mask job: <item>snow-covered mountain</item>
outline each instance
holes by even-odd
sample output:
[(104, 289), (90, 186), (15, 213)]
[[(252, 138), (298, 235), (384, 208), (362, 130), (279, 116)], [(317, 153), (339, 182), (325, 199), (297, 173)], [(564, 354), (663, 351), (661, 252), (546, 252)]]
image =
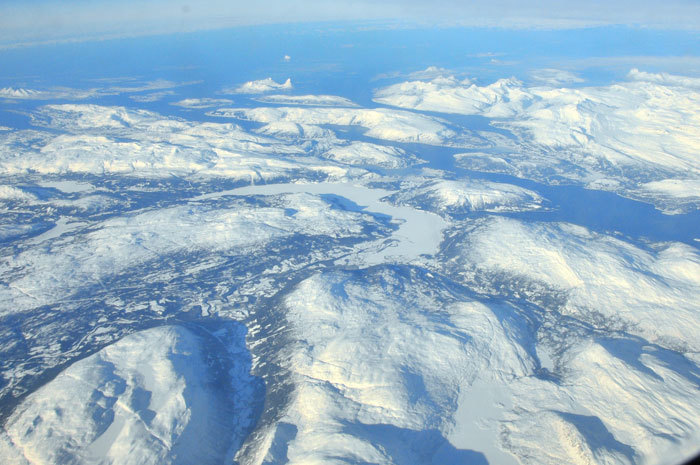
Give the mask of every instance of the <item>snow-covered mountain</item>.
[[(251, 81), (205, 95), (163, 95), (122, 104), (64, 102), (73, 94), (1, 89), (0, 98), (41, 103), (26, 107), (27, 123), (0, 131), (0, 459), (4, 463), (49, 463), (430, 464), (653, 464), (695, 453), (700, 431), (700, 308), (698, 87), (697, 78), (632, 70), (623, 81), (587, 86), (577, 75), (546, 68), (532, 74), (536, 86), (508, 77), (483, 85), (433, 66), (381, 86), (370, 97), (307, 93), (308, 82)], [(163, 84), (97, 89), (96, 94), (144, 92), (175, 86)]]

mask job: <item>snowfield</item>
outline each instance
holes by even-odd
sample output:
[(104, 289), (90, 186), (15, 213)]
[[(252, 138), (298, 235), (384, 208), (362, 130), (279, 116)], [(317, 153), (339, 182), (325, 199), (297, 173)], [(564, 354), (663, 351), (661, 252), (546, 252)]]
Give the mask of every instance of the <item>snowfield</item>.
[(336, 146), (321, 155), (324, 158), (332, 160), (340, 163), (352, 165), (364, 165), (375, 166), (393, 169), (404, 168), (410, 165), (419, 163), (422, 161), (414, 156), (408, 154), (403, 150), (392, 147), (378, 145), (362, 142), (355, 142), (345, 146)]

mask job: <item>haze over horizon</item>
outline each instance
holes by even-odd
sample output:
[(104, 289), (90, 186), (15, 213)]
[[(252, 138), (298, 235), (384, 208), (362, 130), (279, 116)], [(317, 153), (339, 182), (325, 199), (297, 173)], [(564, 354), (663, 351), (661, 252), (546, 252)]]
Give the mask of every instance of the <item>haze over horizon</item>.
[(376, 3), (365, 0), (337, 3), (309, 0), (290, 2), (275, 0), (253, 5), (219, 0), (166, 2), (161, 0), (113, 2), (103, 0), (92, 2), (77, 0), (66, 2), (40, 0), (36, 1), (0, 3), (0, 46), (8, 47), (65, 41), (78, 41), (173, 33), (265, 24), (347, 21), (370, 21), (370, 27), (458, 26), (527, 29), (565, 29), (620, 25), (659, 29), (700, 30), (700, 3), (684, 0), (671, 0), (661, 4), (649, 0), (639, 1), (624, 0), (612, 3), (595, 0), (587, 3), (546, 0), (531, 6), (511, 0), (479, 1), (466, 4), (452, 0), (427, 3), (415, 0)]

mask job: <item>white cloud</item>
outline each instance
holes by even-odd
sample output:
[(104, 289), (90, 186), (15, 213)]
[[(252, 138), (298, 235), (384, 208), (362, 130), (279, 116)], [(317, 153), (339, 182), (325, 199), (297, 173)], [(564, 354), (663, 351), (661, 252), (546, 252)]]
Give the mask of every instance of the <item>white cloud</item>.
[(428, 3), (418, 0), (391, 0), (383, 2), (364, 0), (353, 2), (329, 2), (322, 0), (304, 0), (292, 2), (281, 0), (244, 4), (222, 0), (205, 0), (184, 5), (175, 5), (164, 0), (126, 0), (117, 4), (103, 0), (91, 2), (56, 2), (46, 0), (29, 2), (5, 2), (0, 5), (0, 44), (7, 46), (55, 41), (92, 40), (96, 39), (191, 31), (247, 25), (306, 22), (366, 20), (373, 21), (390, 21), (390, 25), (377, 23), (375, 27), (394, 27), (398, 24), (499, 27), (512, 28), (570, 28), (617, 24), (638, 25), (650, 27), (700, 29), (700, 5), (691, 0), (670, 0), (663, 2), (648, 0), (619, 0), (611, 3), (598, 0), (583, 2), (547, 0), (526, 4), (512, 0), (498, 0), (467, 2), (444, 0)]

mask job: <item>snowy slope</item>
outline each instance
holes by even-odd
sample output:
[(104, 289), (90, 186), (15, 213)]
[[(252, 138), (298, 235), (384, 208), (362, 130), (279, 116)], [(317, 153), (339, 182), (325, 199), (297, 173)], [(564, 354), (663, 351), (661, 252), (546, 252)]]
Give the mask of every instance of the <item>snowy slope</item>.
[(467, 147), (488, 145), (488, 142), (466, 130), (459, 134), (448, 127), (446, 121), (436, 118), (410, 112), (382, 108), (372, 109), (342, 108), (259, 107), (250, 109), (240, 108), (225, 108), (212, 111), (209, 115), (230, 118), (235, 118), (263, 123), (280, 122), (290, 122), (300, 124), (354, 126), (359, 126), (367, 129), (366, 136), (390, 141), (407, 142), (414, 142), (433, 145), (445, 145)]
[(254, 98), (256, 101), (269, 104), (290, 105), (321, 106), (320, 107), (328, 106), (347, 107), (355, 107), (359, 106), (350, 100), (343, 97), (331, 95), (294, 95), (274, 94)]
[(73, 293), (77, 286), (93, 283), (99, 283), (101, 279), (176, 253), (218, 253), (228, 251), (239, 254), (262, 247), (273, 241), (289, 238), (295, 235), (342, 237), (360, 236), (364, 231), (363, 227), (376, 221), (370, 215), (331, 208), (328, 202), (318, 197), (305, 194), (293, 194), (278, 199), (278, 207), (236, 203), (227, 208), (215, 208), (204, 203), (166, 208), (108, 220), (83, 233), (56, 239), (43, 247), (30, 249), (13, 257), (6, 257), (0, 264), (0, 275), (6, 283), (0, 289), (0, 314), (14, 313), (50, 303)]
[(450, 216), (477, 211), (501, 212), (508, 211), (525, 211), (541, 208), (543, 199), (536, 193), (520, 187), (507, 184), (475, 180), (455, 181), (442, 180), (417, 183), (413, 181), (407, 181), (400, 191), (386, 198), (396, 204), (413, 206), (414, 208), (427, 210)]
[[(520, 146), (507, 148), (513, 152), (505, 156), (510, 165), (505, 171), (531, 177), (555, 175), (585, 183), (589, 186), (656, 200), (655, 204), (669, 212), (697, 207), (698, 190), (696, 185), (700, 175), (697, 152), (700, 147), (700, 96), (695, 78), (639, 72), (633, 69), (629, 75), (629, 81), (606, 86), (569, 88), (565, 87), (529, 87), (514, 79), (505, 79), (483, 86), (449, 76), (439, 76), (427, 81), (408, 81), (377, 90), (375, 97), (376, 102), (412, 109), (485, 116), (493, 119), (495, 125), (511, 130), (518, 137)], [(658, 199), (656, 185), (647, 183), (664, 181), (668, 177), (679, 178), (673, 189), (664, 189), (665, 198)], [(463, 160), (467, 167), (470, 160), (467, 156)], [(505, 168), (494, 166), (497, 171)]]
[(220, 372), (222, 361), (212, 365), (207, 359), (205, 340), (183, 327), (163, 326), (133, 334), (72, 365), (28, 398), (16, 410), (0, 435), (0, 456), (15, 463), (50, 464), (61, 463), (144, 464), (185, 463), (222, 463), (231, 444), (241, 440), (234, 437), (234, 425), (246, 418), (237, 418), (230, 392), (231, 388), (243, 390), (250, 381), (246, 378), (229, 380), (226, 372)]
[[(484, 457), (480, 452), (454, 449), (442, 434), (450, 425), (450, 413), (454, 411), (460, 389), (472, 382), (480, 374), (506, 382), (531, 371), (534, 362), (516, 342), (518, 330), (512, 321), (500, 321), (491, 307), (458, 295), (438, 278), (417, 269), (376, 267), (358, 272), (333, 272), (315, 275), (300, 283), (283, 300), (290, 329), (283, 332), (286, 342), (279, 359), (294, 384), (294, 393), (280, 421), (266, 429), (256, 441), (257, 457), (248, 463), (351, 463), (462, 463), (464, 459)], [(286, 447), (286, 460), (274, 457), (279, 447)], [(285, 429), (294, 433), (281, 435)]]
[(354, 165), (375, 166), (393, 169), (400, 168), (404, 168), (410, 165), (421, 163), (421, 160), (414, 156), (406, 153), (404, 150), (392, 147), (373, 144), (362, 142), (354, 142), (346, 146), (336, 146), (321, 155), (324, 158), (336, 161), (343, 164)]
[(288, 90), (292, 89), (291, 79), (288, 78), (284, 83), (278, 83), (269, 77), (267, 78), (253, 81), (249, 81), (235, 88), (228, 89), (224, 89), (224, 93), (256, 94), (259, 94), (273, 91)]
[[(614, 464), (653, 463), (683, 443), (685, 454), (692, 453), (692, 440), (700, 424), (700, 412), (696, 405), (697, 367), (682, 355), (613, 331), (567, 333), (567, 345), (555, 353), (556, 365), (544, 369), (540, 356), (553, 346), (536, 335), (540, 317), (524, 307), (480, 301), (439, 276), (415, 268), (381, 266), (354, 272), (331, 271), (314, 275), (295, 286), (282, 300), (287, 327), (271, 328), (266, 343), (280, 347), (272, 359), (294, 388), (284, 405), (277, 406), (277, 421), (260, 425), (250, 441), (245, 463), (363, 463), (394, 464), (493, 463), (510, 464), (607, 463)], [(560, 326), (577, 328), (576, 322), (559, 319)]]
[(643, 337), (652, 343), (683, 352), (697, 352), (700, 348), (700, 309), (696, 297), (700, 291), (700, 255), (697, 249), (683, 244), (659, 244), (653, 249), (644, 249), (619, 239), (590, 232), (584, 228), (564, 223), (539, 223), (492, 217), (457, 228), (451, 241), (454, 245), (444, 249), (444, 261), (452, 272), (467, 277), (478, 274), (480, 278), (493, 280), (493, 285), (508, 286), (509, 281), (521, 286), (520, 292), (542, 286), (540, 293), (565, 296), (565, 302), (559, 310), (601, 328), (623, 330)]

